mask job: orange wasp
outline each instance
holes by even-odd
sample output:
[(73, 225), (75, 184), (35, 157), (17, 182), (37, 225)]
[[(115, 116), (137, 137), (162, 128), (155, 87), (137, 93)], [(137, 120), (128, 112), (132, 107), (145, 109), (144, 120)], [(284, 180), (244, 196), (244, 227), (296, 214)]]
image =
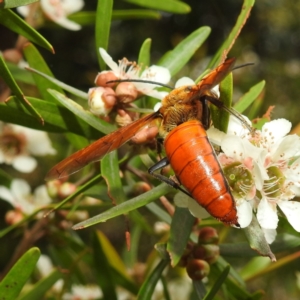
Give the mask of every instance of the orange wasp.
[[(159, 110), (111, 133), (100, 139), (83, 149), (78, 151), (62, 161), (52, 168), (47, 175), (47, 180), (63, 177), (76, 172), (91, 162), (99, 161), (104, 155), (118, 148), (136, 135), (142, 128), (156, 119), (162, 119), (158, 134), (164, 139), (164, 145), (167, 156), (148, 170), (150, 174), (192, 197), (214, 217), (226, 224), (239, 226), (237, 218), (237, 212), (234, 199), (213, 148), (208, 139), (206, 132), (210, 125), (209, 102), (221, 109), (225, 109), (237, 117), (247, 126), (244, 119), (236, 112), (226, 107), (211, 90), (215, 86), (221, 82), (233, 69), (235, 58), (230, 58), (208, 74), (198, 84), (179, 87), (170, 92), (162, 101), (162, 105)], [(164, 167), (170, 163), (180, 184), (169, 178), (154, 172)], [(181, 184), (185, 189), (181, 188)]]

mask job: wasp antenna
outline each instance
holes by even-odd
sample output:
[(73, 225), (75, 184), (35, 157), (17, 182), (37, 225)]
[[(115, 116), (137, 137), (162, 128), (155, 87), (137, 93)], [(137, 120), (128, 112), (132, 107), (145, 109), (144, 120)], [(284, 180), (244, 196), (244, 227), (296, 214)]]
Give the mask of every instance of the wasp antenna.
[(248, 66), (254, 65), (254, 63), (244, 63), (246, 64), (242, 64), (234, 67), (232, 70), (234, 70)]
[(119, 83), (122, 82), (136, 82), (147, 83), (155, 85), (157, 85), (168, 88), (173, 90), (175, 88), (168, 85), (158, 82), (148, 80), (138, 79), (120, 79), (118, 80), (111, 80), (106, 82), (106, 84), (117, 82)]

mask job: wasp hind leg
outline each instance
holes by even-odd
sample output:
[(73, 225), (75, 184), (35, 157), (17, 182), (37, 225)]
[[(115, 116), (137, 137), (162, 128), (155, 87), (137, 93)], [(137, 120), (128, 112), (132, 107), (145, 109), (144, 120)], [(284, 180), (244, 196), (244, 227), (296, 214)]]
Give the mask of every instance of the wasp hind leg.
[(176, 182), (170, 178), (158, 173), (154, 173), (154, 172), (163, 168), (170, 164), (167, 158), (165, 157), (159, 161), (154, 165), (148, 169), (149, 174), (153, 176), (155, 178), (169, 185), (178, 190), (179, 190), (188, 196), (192, 198), (193, 197)]

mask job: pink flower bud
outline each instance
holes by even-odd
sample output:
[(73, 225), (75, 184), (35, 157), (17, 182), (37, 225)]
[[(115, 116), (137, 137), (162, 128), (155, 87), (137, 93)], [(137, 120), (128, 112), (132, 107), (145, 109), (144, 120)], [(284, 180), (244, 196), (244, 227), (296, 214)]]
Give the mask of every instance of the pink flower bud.
[(76, 187), (77, 188), (75, 184), (68, 182), (62, 183), (58, 190), (58, 197), (61, 199), (63, 199), (69, 196), (76, 191)]
[(116, 91), (116, 95), (121, 103), (128, 103), (132, 102), (136, 99), (138, 95), (138, 91), (133, 83), (129, 82), (122, 82), (117, 86)]
[(219, 240), (219, 237), (217, 232), (215, 228), (211, 227), (205, 227), (201, 229), (198, 236), (198, 244), (218, 244)]
[(186, 269), (189, 276), (192, 280), (201, 280), (206, 277), (207, 277), (210, 271), (210, 267), (208, 263), (206, 261), (198, 259), (192, 259), (188, 261)]
[(100, 87), (96, 87), (98, 88), (93, 88), (89, 89), (88, 96), (88, 104), (90, 108), (90, 110), (93, 114), (102, 116), (103, 115), (107, 115), (112, 109), (116, 103), (117, 99), (116, 98), (115, 91), (108, 87), (106, 88)]
[(5, 216), (5, 220), (7, 224), (12, 225), (17, 223), (21, 221), (23, 218), (24, 217), (21, 211), (17, 210), (11, 210), (7, 212)]
[(111, 88), (117, 85), (117, 82), (109, 83), (106, 82), (114, 80), (120, 79), (111, 71), (104, 71), (100, 73), (99, 72), (95, 79), (95, 85), (101, 87), (111, 87)]

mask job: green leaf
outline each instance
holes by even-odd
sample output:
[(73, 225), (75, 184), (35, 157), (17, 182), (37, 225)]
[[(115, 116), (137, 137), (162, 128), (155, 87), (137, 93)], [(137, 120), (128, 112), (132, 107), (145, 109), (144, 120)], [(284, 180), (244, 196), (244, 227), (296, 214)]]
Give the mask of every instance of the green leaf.
[(3, 103), (0, 103), (0, 120), (11, 123), (35, 129), (44, 131), (61, 133), (64, 132), (71, 132), (92, 139), (96, 139), (100, 137), (99, 131), (89, 125), (84, 121), (65, 108), (52, 102), (49, 102), (39, 99), (28, 97), (29, 101), (44, 115), (45, 124), (43, 125), (37, 122), (35, 118), (26, 111), (19, 108), (17, 97), (10, 97), (7, 105)]
[(115, 205), (124, 202), (126, 199), (123, 188), (120, 176), (120, 171), (118, 162), (118, 158), (117, 151), (113, 151), (105, 155), (101, 161), (101, 171), (102, 175), (106, 182), (108, 189), (108, 195)]
[(211, 60), (208, 66), (208, 68), (212, 68), (220, 63), (225, 53), (225, 58), (234, 44), (249, 16), (252, 8), (254, 4), (255, 0), (244, 0), (241, 10), (240, 14), (235, 25), (228, 36), (228, 37), (223, 43)]
[(98, 0), (98, 6), (97, 4), (95, 31), (96, 51), (97, 55), (99, 64), (101, 70), (105, 70), (106, 66), (100, 54), (99, 49), (100, 47), (105, 49), (107, 51), (109, 38), (111, 23), (113, 4), (113, 0)]
[(161, 260), (159, 264), (156, 267), (146, 279), (143, 284), (140, 290), (139, 291), (137, 299), (140, 300), (151, 300), (156, 285), (161, 276), (164, 269), (168, 266), (169, 262), (168, 260)]
[(103, 133), (107, 134), (111, 132), (116, 129), (114, 126), (100, 119), (69, 98), (55, 90), (48, 89), (49, 93), (53, 95), (59, 102), (60, 103), (77, 116), (83, 120), (91, 126)]
[(13, 179), (13, 177), (0, 168), (0, 180), (1, 184), (0, 185), (6, 186), (8, 189), (10, 186), (11, 182)]
[(54, 50), (51, 44), (42, 36), (34, 29), (29, 25), (21, 18), (19, 16), (9, 9), (0, 9), (0, 24), (1, 24), (7, 27), (11, 30), (23, 36), (29, 40), (46, 49), (54, 53)]
[[(33, 44), (29, 43), (27, 43), (24, 47), (23, 49), (24, 55), (26, 59), (30, 66), (51, 77), (53, 77), (53, 75), (50, 69), (38, 50), (37, 49)], [(53, 101), (53, 97), (49, 94), (47, 90), (48, 88), (52, 89), (56, 89), (58, 92), (63, 93), (63, 90), (60, 88), (55, 84), (41, 76), (34, 73), (33, 72), (33, 77), (42, 98), (49, 101)]]
[(102, 222), (104, 222), (110, 219), (120, 215), (125, 214), (133, 210), (148, 204), (149, 203), (170, 192), (173, 188), (165, 184), (162, 184), (158, 186), (147, 192), (132, 199), (122, 203), (108, 210), (85, 221), (79, 223), (73, 226), (74, 230), (82, 229), (96, 224)]
[(28, 74), (28, 71), (21, 67), (13, 63), (7, 62), (6, 63), (6, 64), (13, 77), (16, 81), (21, 82), (28, 84), (34, 85), (35, 83), (35, 82), (31, 74)]
[[(210, 108), (211, 110), (214, 127), (222, 131), (223, 132), (227, 132), (227, 129), (229, 121), (230, 114), (226, 110), (222, 109), (219, 108), (214, 105), (211, 105)], [(224, 103), (225, 107), (226, 107), (230, 108), (232, 103), (233, 84), (233, 80), (232, 73), (231, 73), (219, 84), (220, 94), (220, 101)]]
[(55, 269), (46, 277), (38, 281), (31, 290), (18, 299), (19, 300), (26, 300), (39, 299), (43, 299), (43, 297), (60, 278), (62, 278), (62, 274), (59, 270)]
[(190, 13), (191, 9), (189, 5), (183, 2), (176, 0), (166, 0), (162, 1), (158, 0), (150, 0), (152, 1), (144, 0), (124, 0), (127, 2), (141, 6), (164, 11), (174, 13), (181, 14), (185, 14)]
[(273, 262), (277, 260), (276, 259), (269, 246), (265, 238), (265, 236), (255, 216), (253, 214), (252, 220), (249, 226), (245, 228), (243, 228), (243, 230), (249, 242), (251, 248), (257, 251), (260, 255), (264, 256), (268, 256)]
[(100, 232), (99, 231), (94, 234), (93, 248), (94, 250), (94, 261), (96, 268), (97, 272), (97, 276), (99, 280), (99, 285), (100, 285), (103, 292), (103, 298), (106, 299), (117, 300), (116, 290), (116, 285), (115, 283), (111, 265), (109, 263), (104, 251)]
[(217, 279), (213, 284), (213, 285), (210, 290), (206, 295), (204, 298), (204, 300), (213, 300), (218, 291), (221, 287), (222, 285), (225, 281), (230, 271), (230, 265), (227, 265), (221, 273)]
[(196, 30), (183, 40), (172, 50), (166, 53), (161, 59), (158, 64), (159, 65), (168, 68), (172, 76), (181, 70), (195, 53), (197, 49), (199, 49), (209, 35), (211, 30), (209, 27), (205, 26)]
[(249, 279), (258, 272), (262, 271), (263, 270), (271, 264), (271, 262), (268, 258), (264, 257), (255, 257), (248, 262), (239, 273), (245, 281)]
[(205, 298), (204, 297), (206, 293), (206, 289), (204, 285), (203, 281), (199, 280), (195, 281), (194, 279), (193, 284), (193, 286), (197, 296), (197, 299), (201, 300)]
[(176, 207), (175, 212), (172, 218), (169, 241), (167, 245), (167, 251), (169, 252), (171, 260), (171, 264), (174, 268), (178, 264), (186, 248), (187, 243), (189, 239), (190, 234), (195, 221), (195, 217), (193, 217), (188, 209), (184, 208)]
[(244, 94), (234, 106), (235, 110), (236, 110), (241, 113), (243, 113), (259, 96), (262, 92), (265, 86), (265, 80), (263, 80), (261, 81), (252, 87), (250, 89), (247, 93)]
[(143, 67), (150, 66), (150, 52), (152, 40), (149, 38), (147, 38), (142, 45), (140, 50), (138, 60), (138, 64)]
[[(160, 13), (156, 11), (137, 9), (129, 9), (127, 10), (113, 10), (112, 15), (112, 20), (119, 20), (146, 19), (155, 19), (157, 20), (161, 18), (161, 14)], [(82, 11), (77, 13), (76, 13), (69, 16), (67, 17), (71, 20), (81, 25), (93, 25), (95, 24), (96, 16), (96, 12), (88, 11)]]
[(40, 256), (40, 250), (35, 247), (30, 249), (24, 254), (22, 256), (14, 265), (6, 275), (0, 283), (0, 294), (3, 299), (8, 300), (15, 300), (24, 286), (28, 280), (33, 271)]
[[(41, 116), (32, 105), (26, 98), (14, 79), (3, 59), (1, 52), (0, 53), (0, 74), (1, 76), (4, 80), (11, 90), (13, 94), (15, 94), (18, 100), (20, 108), (21, 106), (25, 107), (28, 112), (33, 116), (39, 119), (39, 120), (43, 125), (44, 121)], [(1, 15), (1, 11), (0, 9), (0, 13)]]
[(39, 1), (37, 0), (4, 0), (4, 1), (0, 3), (0, 9), (2, 8), (6, 9), (11, 8), (22, 6), (28, 5), (32, 3)]
[[(67, 91), (72, 94), (85, 100), (89, 99), (88, 98), (88, 94), (77, 89), (62, 82), (58, 80), (53, 77), (52, 78), (52, 74), (50, 70), (48, 72), (47, 69), (49, 67), (43, 66), (45, 67), (42, 66), (47, 73), (51, 75), (51, 76), (50, 76), (44, 73), (32, 68), (27, 67), (26, 69), (31, 72), (35, 73), (41, 76), (46, 79), (47, 79), (48, 83), (47, 85), (47, 83), (43, 81), (42, 84), (46, 86), (46, 88), (51, 88), (51, 86), (53, 86), (55, 91), (56, 90), (64, 94), (64, 92), (60, 89)], [(55, 84), (53, 85), (49, 84), (49, 82)], [(38, 84), (40, 81), (37, 82), (37, 83)], [(57, 88), (60, 87), (61, 89)]]

